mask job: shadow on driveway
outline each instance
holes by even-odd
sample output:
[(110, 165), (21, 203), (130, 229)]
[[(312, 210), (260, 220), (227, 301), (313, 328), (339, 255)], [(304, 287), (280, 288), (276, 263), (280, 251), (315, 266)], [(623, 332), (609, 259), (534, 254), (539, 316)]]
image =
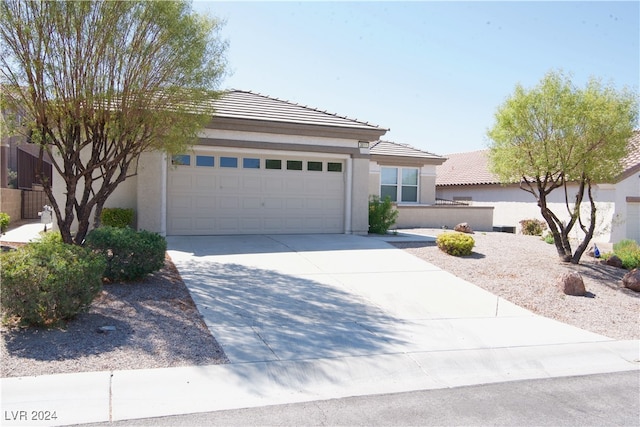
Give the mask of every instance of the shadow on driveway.
[(232, 363), (243, 362), (324, 358), (385, 353), (401, 343), (394, 336), (392, 325), (400, 322), (346, 289), (341, 289), (339, 284), (326, 275), (299, 277), (233, 263), (222, 263), (200, 259), (185, 261), (177, 264), (182, 276), (207, 324), (215, 337), (222, 346)]

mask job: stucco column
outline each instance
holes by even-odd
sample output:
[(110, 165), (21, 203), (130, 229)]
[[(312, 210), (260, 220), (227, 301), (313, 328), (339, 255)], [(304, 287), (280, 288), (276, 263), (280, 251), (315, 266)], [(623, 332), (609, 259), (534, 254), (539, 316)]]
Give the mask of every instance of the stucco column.
[(161, 152), (147, 152), (140, 155), (138, 167), (137, 194), (137, 225), (139, 230), (146, 230), (166, 235), (166, 173), (167, 167), (165, 154)]
[(369, 158), (354, 158), (352, 161), (352, 186), (351, 209), (352, 220), (351, 221), (351, 232), (354, 234), (367, 234), (369, 226), (368, 222), (369, 176)]

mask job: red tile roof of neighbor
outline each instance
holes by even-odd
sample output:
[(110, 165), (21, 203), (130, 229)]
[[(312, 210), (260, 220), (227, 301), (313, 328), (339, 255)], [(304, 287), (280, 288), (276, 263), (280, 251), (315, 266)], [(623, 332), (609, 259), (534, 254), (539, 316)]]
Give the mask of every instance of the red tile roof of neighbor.
[(220, 117), (300, 124), (383, 131), (388, 130), (373, 124), (324, 111), (314, 108), (248, 91), (236, 90), (229, 90), (213, 103), (215, 110), (215, 116)]
[(442, 165), (436, 167), (436, 186), (460, 185), (500, 184), (499, 179), (488, 170), (488, 150), (481, 150), (470, 152), (460, 153), (445, 155), (447, 159)]
[[(444, 155), (448, 159), (441, 165), (436, 167), (436, 186), (469, 185), (500, 184), (499, 178), (490, 172), (488, 166), (488, 150), (477, 151)], [(616, 181), (623, 179), (632, 174), (640, 170), (640, 130), (636, 130), (628, 143), (628, 154), (623, 158), (622, 162), (623, 172)]]

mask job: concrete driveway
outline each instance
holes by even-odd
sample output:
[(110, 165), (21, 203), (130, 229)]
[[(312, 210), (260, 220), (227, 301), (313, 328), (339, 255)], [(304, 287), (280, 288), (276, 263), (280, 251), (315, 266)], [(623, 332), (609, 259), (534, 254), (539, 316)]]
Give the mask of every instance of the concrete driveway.
[(409, 355), (415, 360), (434, 352), (470, 350), (477, 351), (508, 348), (517, 349), (591, 343), (608, 343), (611, 339), (536, 315), (392, 246), (379, 238), (349, 235), (261, 235), (257, 236), (169, 237), (169, 251), (206, 323), (232, 363), (281, 361), (398, 354)]

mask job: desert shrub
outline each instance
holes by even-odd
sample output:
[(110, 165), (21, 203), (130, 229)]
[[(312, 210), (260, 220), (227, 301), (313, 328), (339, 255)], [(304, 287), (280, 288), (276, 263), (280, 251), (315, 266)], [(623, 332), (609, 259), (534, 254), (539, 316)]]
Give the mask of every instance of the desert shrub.
[(106, 263), (102, 256), (82, 247), (63, 243), (59, 233), (47, 233), (42, 239), (28, 244), (13, 251), (0, 254), (0, 262), (2, 266), (2, 297), (0, 301), (3, 318), (19, 318), (21, 324), (39, 326), (52, 326), (61, 321), (70, 319), (88, 307), (102, 288), (102, 276)]
[(134, 218), (134, 209), (116, 208), (103, 208), (100, 217), (101, 224), (105, 226), (115, 227), (119, 228), (123, 228), (128, 226), (132, 227)]
[(386, 234), (389, 229), (397, 221), (398, 211), (393, 206), (391, 200), (388, 196), (383, 200), (374, 195), (370, 197), (369, 204), (369, 232), (377, 234)]
[(546, 243), (550, 244), (554, 244), (555, 240), (553, 235), (551, 232), (547, 232), (542, 238)]
[(437, 246), (443, 251), (454, 256), (465, 256), (470, 255), (475, 244), (474, 238), (465, 233), (453, 232), (447, 232), (439, 235), (436, 240)]
[(10, 217), (7, 213), (1, 212), (0, 213), (0, 233), (5, 233), (7, 229), (10, 222)]
[(163, 267), (167, 245), (165, 239), (158, 234), (146, 231), (136, 231), (130, 228), (118, 228), (105, 226), (93, 230), (86, 236), (85, 245), (92, 250), (100, 253), (107, 259), (107, 265), (103, 276), (113, 281), (123, 281), (136, 280)]
[(640, 267), (640, 247), (635, 240), (625, 239), (613, 245), (614, 254), (620, 258), (622, 262), (623, 268), (631, 270), (632, 269)]
[(547, 224), (543, 221), (536, 219), (524, 219), (519, 222), (521, 229), (522, 234), (527, 235), (542, 236), (543, 232), (547, 229)]

